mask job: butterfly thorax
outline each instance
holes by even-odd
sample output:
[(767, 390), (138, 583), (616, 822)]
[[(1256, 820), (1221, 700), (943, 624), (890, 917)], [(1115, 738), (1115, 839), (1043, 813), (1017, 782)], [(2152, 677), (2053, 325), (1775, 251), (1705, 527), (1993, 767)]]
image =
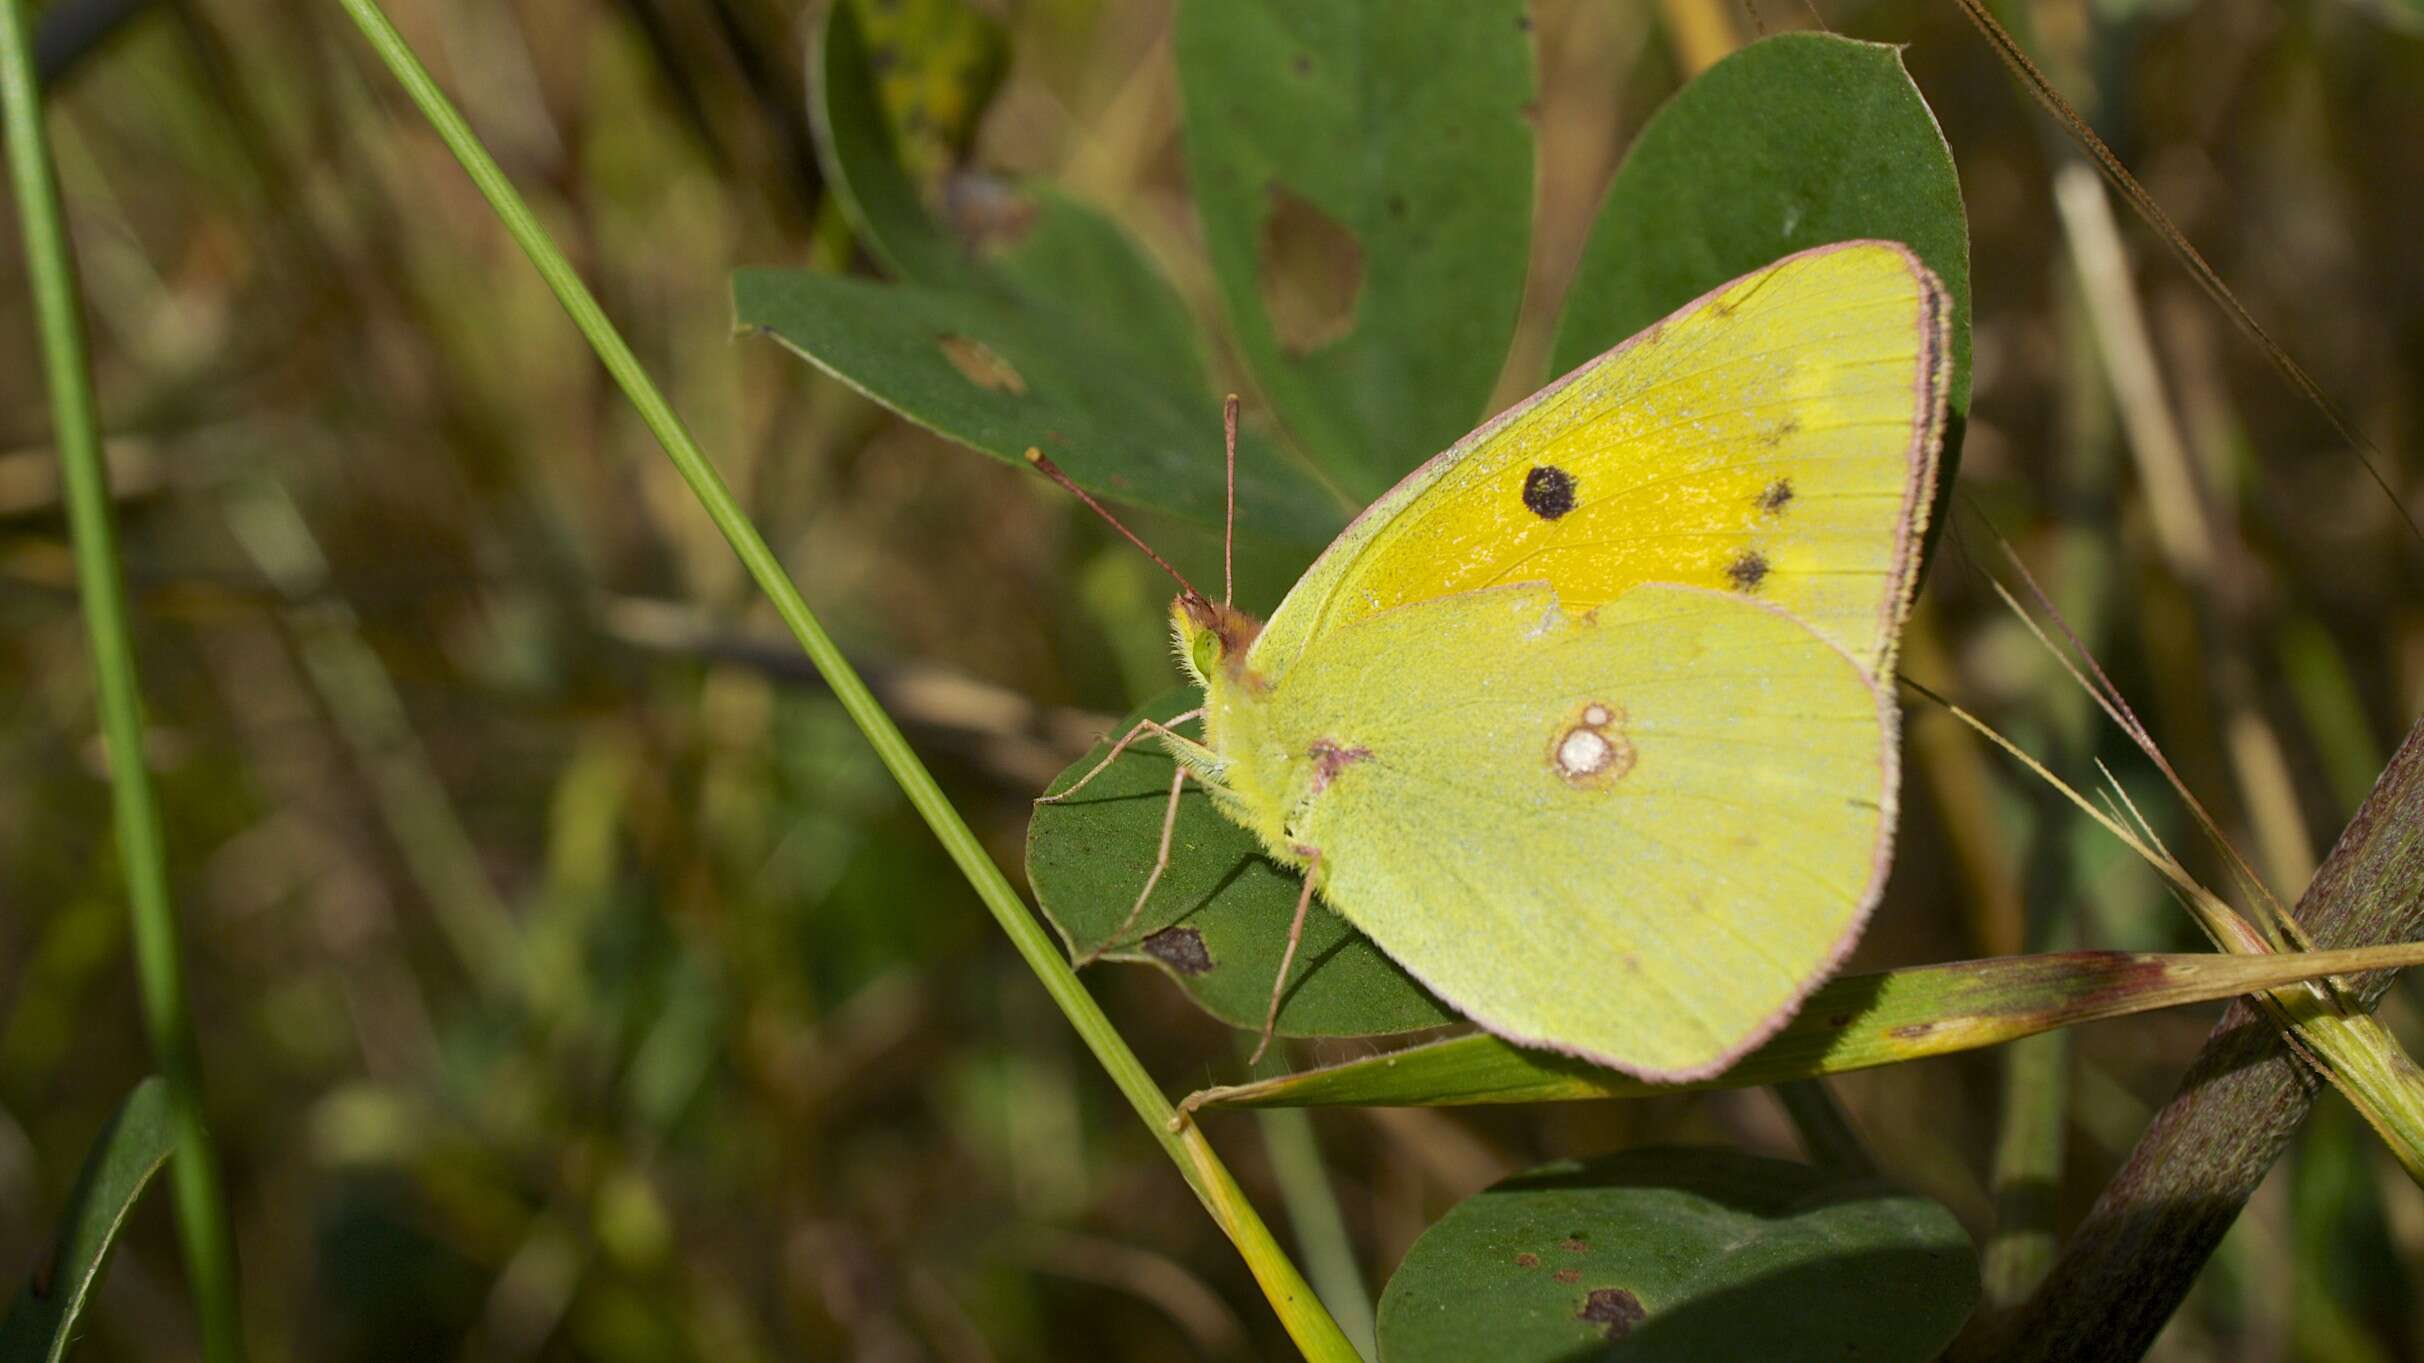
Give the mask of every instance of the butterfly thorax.
[(1270, 684), (1247, 666), (1248, 651), (1262, 625), (1256, 618), (1229, 606), (1182, 594), (1172, 606), (1174, 644), (1183, 666), (1203, 692), (1202, 744), (1172, 747), (1176, 756), (1189, 767), (1229, 819), (1254, 833), (1273, 857), (1292, 866), (1305, 863), (1288, 828), (1288, 813), (1302, 802), (1308, 764), (1278, 732)]

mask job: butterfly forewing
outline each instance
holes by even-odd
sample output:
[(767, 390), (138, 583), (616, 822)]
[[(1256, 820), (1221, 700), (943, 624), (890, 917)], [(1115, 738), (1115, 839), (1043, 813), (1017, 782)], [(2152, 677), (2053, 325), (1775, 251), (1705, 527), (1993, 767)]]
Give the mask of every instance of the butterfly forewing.
[(1940, 284), (1904, 247), (1859, 241), (1798, 254), (1720, 288), (1529, 399), (1431, 461), (1367, 510), (1297, 584), (1255, 645), (1255, 671), (1276, 681), (1318, 636), (1388, 608), (1511, 582), (1546, 582), (1569, 611), (1582, 612), (1646, 581), (1702, 586), (1788, 609), (1853, 656), (1872, 677), (1888, 671), (1932, 492), (1944, 386), (1946, 305)]

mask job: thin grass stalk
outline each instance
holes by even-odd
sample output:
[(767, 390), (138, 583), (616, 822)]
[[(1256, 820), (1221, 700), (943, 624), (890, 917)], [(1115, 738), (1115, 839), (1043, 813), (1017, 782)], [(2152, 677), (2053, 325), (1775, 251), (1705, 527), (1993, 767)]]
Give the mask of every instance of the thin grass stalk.
[(1774, 1085), (1775, 1094), (1813, 1162), (1854, 1176), (1866, 1177), (1878, 1174), (1878, 1167), (1849, 1116), (1823, 1078), (1813, 1077)]
[(722, 479), (564, 256), (554, 245), (506, 176), (374, 0), (338, 0), (370, 45), (485, 197), (501, 223), (532, 262), (832, 691), (1029, 966), (1241, 1254), (1301, 1352), (1323, 1363), (1358, 1363), (1357, 1355), (1195, 1125), (1180, 1116), (1097, 1004), (818, 620)]
[[(2001, 1052), (1998, 1128), (1991, 1158), (1995, 1219), (1981, 1246), (1982, 1304), (1955, 1356), (1964, 1359), (1991, 1357), (1999, 1330), (2036, 1289), (2056, 1258), (2062, 1225), (2057, 1204), (2074, 1105), (2071, 1030), (2061, 1029), (2015, 1043)], [(2074, 291), (2064, 298), (2061, 313), (2066, 361), (2060, 382), (2062, 450), (2049, 496), (2070, 510), (2054, 539), (2056, 585), (2082, 640), (2103, 648), (2108, 640), (2121, 567), (2116, 561), (2114, 487), (2118, 450), (2112, 389), (2091, 336), (2085, 301)], [(2059, 796), (2041, 787), (2025, 790), (2028, 813), (2025, 870), (2015, 873), (2026, 925), (2020, 948), (2031, 953), (2076, 949), (2081, 903), (2091, 892), (2072, 847), (2073, 825)], [(2030, 698), (2025, 711), (2038, 731), (2037, 741), (2069, 768), (2086, 763), (2097, 748), (2097, 714), (2085, 693), (2049, 686)]]
[(23, 0), (0, 0), (0, 111), (51, 405), (65, 502), (108, 762), (119, 857), (126, 884), (139, 989), (148, 1041), (169, 1094), (176, 1145), (170, 1168), (172, 1200), (206, 1360), (233, 1363), (244, 1357), (233, 1239), (213, 1146), (203, 1116), (199, 1050), (187, 1001), (162, 823), (144, 756), (142, 703), (81, 312), (79, 286), (46, 137)]
[(2226, 750), (2264, 866), (2278, 887), (2302, 886), (2313, 873), (2315, 858), (2278, 737), (2255, 701), (2245, 655), (2249, 624), (2242, 548), (2218, 523), (2197, 478), (2186, 434), (2175, 417), (2104, 186), (2083, 163), (2072, 162), (2056, 174), (2054, 197), (2114, 398), (2144, 489), (2159, 549), (2177, 579), (2197, 592), (2218, 701), (2225, 713)]
[(466, 974), (485, 992), (502, 995), (525, 985), (510, 974), (523, 955), (513, 915), (482, 863), (477, 846), (439, 779), (392, 679), (375, 650), (360, 635), (352, 607), (331, 592), (327, 560), (290, 493), (276, 479), (262, 475), (231, 486), (218, 499), (230, 532), (289, 605), (288, 621), (301, 662), (341, 736), (368, 777), (377, 806), (406, 865)]
[[(1255, 1113), (1270, 1169), (1308, 1276), (1333, 1318), (1366, 1361), (1378, 1359), (1374, 1303), (1346, 1226), (1329, 1169), (1325, 1166), (1309, 1114), (1299, 1108), (1268, 1108)], [(1241, 1032), (1238, 1052), (1252, 1078), (1275, 1077), (1289, 1072), (1288, 1060), (1276, 1049), (1256, 1063), (1245, 1056), (1252, 1047)]]
[[(2308, 1065), (2293, 1057), (2276, 1024), (2243, 1001), (2227, 1011), (2171, 1099), (2106, 1188), (2010, 1331), (2008, 1360), (2136, 1360), (2175, 1311), (2222, 1236), (2302, 1121), (2322, 1086)], [(2424, 722), (2414, 727), (2302, 897), (2297, 913), (2319, 944), (2329, 947), (2411, 939), (2424, 928)], [(2386, 972), (2354, 977), (2346, 991), (2358, 1010), (2377, 1004), (2393, 977)]]

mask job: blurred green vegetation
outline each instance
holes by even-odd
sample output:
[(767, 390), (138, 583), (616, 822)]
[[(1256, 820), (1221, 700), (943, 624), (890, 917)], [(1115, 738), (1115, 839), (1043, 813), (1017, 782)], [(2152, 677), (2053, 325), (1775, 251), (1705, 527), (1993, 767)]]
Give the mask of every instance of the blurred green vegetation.
[[(53, 126), (82, 265), (213, 1125), (228, 1168), (251, 1340), (262, 1359), (1267, 1358), (1287, 1348), (1241, 1265), (995, 931), (839, 710), (808, 679), (698, 510), (469, 185), (326, 3), (183, 0), (144, 8), (59, 73)], [(1709, 41), (1813, 23), (1896, 43), (1945, 127), (1970, 209), (1977, 350), (1959, 532), (1983, 561), (2009, 536), (2275, 890), (2293, 896), (2424, 700), (2423, 550), (2331, 432), (2129, 221), (2117, 273), (2081, 275), (2103, 200), (2054, 192), (2074, 155), (1949, 4), (1537, 0), (1540, 159), (1530, 278), (1499, 406), (1540, 380), (1558, 304), (1616, 157)], [(806, 140), (801, 10), (769, 0), (429, 1), (393, 12), (585, 274), (996, 856), (1015, 869), (1030, 796), (1117, 714), (1168, 685), (1158, 581), (1050, 487), (889, 419), (772, 347), (730, 340), (732, 268), (836, 261), (843, 241)], [(2049, 0), (2001, 7), (2017, 33), (2269, 328), (2375, 441), (2411, 507), (2424, 382), (2424, 43), (2391, 4)], [(34, 1261), (94, 1133), (147, 1068), (84, 652), (15, 237), (0, 257), (0, 743), (0, 1265)], [(2150, 875), (1920, 705), (1895, 883), (1854, 969), (2079, 944), (2192, 950), (2202, 944)], [(2391, 1360), (2424, 1352), (2424, 1197), (2329, 1096), (2160, 1344), (2159, 1359)], [(952, 48), (991, 103), (963, 136), (943, 103), (928, 157), (1052, 183), (1128, 228), (1203, 317), (1217, 308), (1178, 157), (1166, 3), (1004, 3), (1004, 65)], [(1773, 1097), (1757, 1092), (1548, 1109), (1315, 1113), (1312, 1127), (1355, 1254), (1374, 1283), (1452, 1202), (1529, 1163), (1669, 1139), (1798, 1153)], [(2086, 782), (2102, 757), (2183, 857), (2225, 884), (2145, 765), (2099, 727), (1951, 543), (1925, 588), (1905, 666)], [(1986, 1232), (1996, 1217), (2004, 1058), (1986, 1054), (1856, 1075), (1835, 1086), (1881, 1166)], [(2212, 1009), (2106, 1023), (2065, 1037), (2045, 1224), (2072, 1223), (2196, 1051)], [(164, 1205), (152, 1199), (111, 1267), (81, 1358), (189, 1357), (194, 1330)], [(1238, 1076), (1233, 1040), (1151, 971), (1097, 969), (1087, 979), (1172, 1090)], [(1266, 1209), (1283, 1205), (1254, 1117), (1213, 1118), (1212, 1136)], [(2156, 388), (2116, 362), (2115, 311), (2141, 319)], [(2384, 1014), (2412, 1052), (2424, 1038), (2412, 984)]]

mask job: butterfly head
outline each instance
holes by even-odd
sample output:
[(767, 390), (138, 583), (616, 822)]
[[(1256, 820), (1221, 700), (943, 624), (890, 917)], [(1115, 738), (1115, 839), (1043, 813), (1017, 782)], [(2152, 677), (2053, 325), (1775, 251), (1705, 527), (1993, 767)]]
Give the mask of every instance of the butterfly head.
[(1261, 623), (1249, 614), (1223, 603), (1215, 603), (1196, 593), (1188, 591), (1176, 597), (1171, 608), (1174, 641), (1179, 658), (1200, 685), (1215, 675), (1232, 678), (1244, 675), (1245, 655), (1261, 629)]

